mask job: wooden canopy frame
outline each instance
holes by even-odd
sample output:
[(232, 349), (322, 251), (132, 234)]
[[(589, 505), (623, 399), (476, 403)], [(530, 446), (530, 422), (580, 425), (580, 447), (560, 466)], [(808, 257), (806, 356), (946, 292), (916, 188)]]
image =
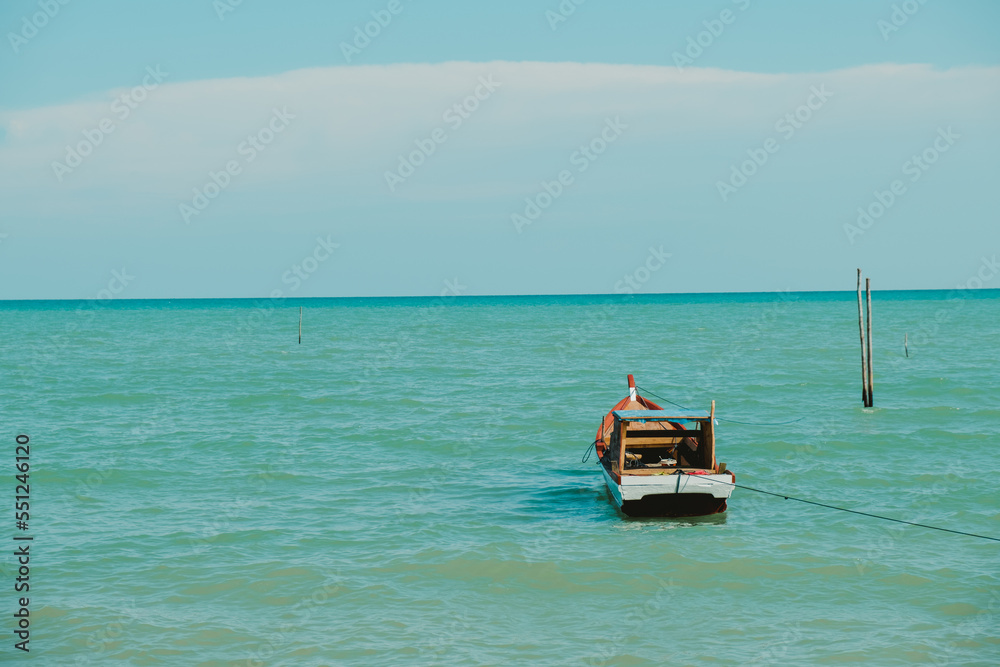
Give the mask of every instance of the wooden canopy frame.
[[(703, 452), (701, 457), (704, 463), (704, 469), (716, 470), (714, 422), (715, 403), (713, 399), (710, 413), (695, 412), (677, 413), (660, 409), (652, 410), (612, 410), (613, 423), (609, 445), (613, 451), (617, 445), (618, 460), (616, 473), (625, 474), (626, 451), (652, 447), (673, 446), (676, 452), (676, 447), (686, 439), (695, 440), (695, 449)], [(700, 428), (694, 429), (686, 428), (681, 424), (695, 422)]]

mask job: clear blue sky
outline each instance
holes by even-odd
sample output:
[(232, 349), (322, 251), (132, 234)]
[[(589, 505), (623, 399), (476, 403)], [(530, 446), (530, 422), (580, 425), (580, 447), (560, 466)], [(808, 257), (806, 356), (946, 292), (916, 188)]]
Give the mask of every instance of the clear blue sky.
[[(884, 288), (949, 288), (967, 280), (1000, 250), (996, 185), (1000, 147), (1000, 4), (984, 0), (619, 2), (605, 0), (478, 3), (390, 0), (346, 3), (246, 0), (219, 16), (226, 1), (10, 0), (0, 13), (0, 298), (95, 298), (111, 285), (118, 298), (286, 296), (438, 295), (457, 279), (464, 294), (746, 291), (790, 289), (850, 289), (858, 265)], [(379, 16), (378, 34), (345, 56), (345, 46)]]

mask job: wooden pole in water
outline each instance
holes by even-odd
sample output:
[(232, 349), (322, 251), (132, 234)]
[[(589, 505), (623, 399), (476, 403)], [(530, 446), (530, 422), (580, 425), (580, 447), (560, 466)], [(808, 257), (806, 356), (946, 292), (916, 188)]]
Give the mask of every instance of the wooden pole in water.
[(861, 288), (862, 272), (859, 267), (858, 272), (857, 292), (859, 319), (859, 327), (861, 346), (861, 362), (863, 395), (863, 406), (868, 408), (868, 377), (866, 357), (866, 348), (864, 324), (863, 319), (862, 296)]
[(873, 370), (872, 351), (873, 347), (872, 334), (872, 318), (871, 301), (870, 278), (866, 278), (867, 321), (867, 339), (868, 351), (867, 355), (868, 377), (868, 407), (873, 407), (873, 393), (874, 389)]
[(904, 333), (904, 349), (905, 355), (908, 359), (908, 333)]
[(298, 337), (298, 343), (301, 344), (302, 332), (302, 312), (303, 310), (301, 306), (300, 307), (299, 332)]

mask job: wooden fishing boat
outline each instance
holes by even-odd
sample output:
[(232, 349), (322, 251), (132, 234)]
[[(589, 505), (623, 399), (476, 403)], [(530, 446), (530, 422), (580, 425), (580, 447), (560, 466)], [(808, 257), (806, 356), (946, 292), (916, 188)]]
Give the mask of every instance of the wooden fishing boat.
[(618, 508), (627, 516), (702, 516), (725, 511), (735, 483), (735, 474), (726, 470), (726, 463), (717, 464), (715, 456), (714, 401), (711, 412), (668, 410), (637, 394), (633, 375), (628, 375), (629, 395), (616, 404), (602, 420), (594, 445), (607, 487)]

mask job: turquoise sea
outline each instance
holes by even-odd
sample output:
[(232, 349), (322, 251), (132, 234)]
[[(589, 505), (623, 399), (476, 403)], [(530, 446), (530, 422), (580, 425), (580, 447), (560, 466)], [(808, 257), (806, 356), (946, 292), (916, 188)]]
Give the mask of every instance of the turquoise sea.
[[(737, 489), (725, 514), (701, 519), (625, 519), (608, 500), (595, 460), (580, 462), (604, 413), (627, 393), (626, 373), (647, 389), (689, 408), (717, 406), (719, 455), (744, 485), (893, 517), (1000, 538), (1000, 290), (874, 293), (875, 409), (862, 408), (857, 309), (854, 293), (367, 299), (242, 300), (0, 303), (0, 404), (6, 547), (0, 563), (0, 661), (64, 665), (968, 665), (1000, 664), (1000, 543), (867, 518)], [(16, 567), (12, 537), (30, 535), (30, 655), (14, 649)], [(30, 436), (30, 527), (16, 531), (13, 512), (15, 438), (18, 433)], [(304, 306), (303, 343), (297, 343), (299, 306)]]

